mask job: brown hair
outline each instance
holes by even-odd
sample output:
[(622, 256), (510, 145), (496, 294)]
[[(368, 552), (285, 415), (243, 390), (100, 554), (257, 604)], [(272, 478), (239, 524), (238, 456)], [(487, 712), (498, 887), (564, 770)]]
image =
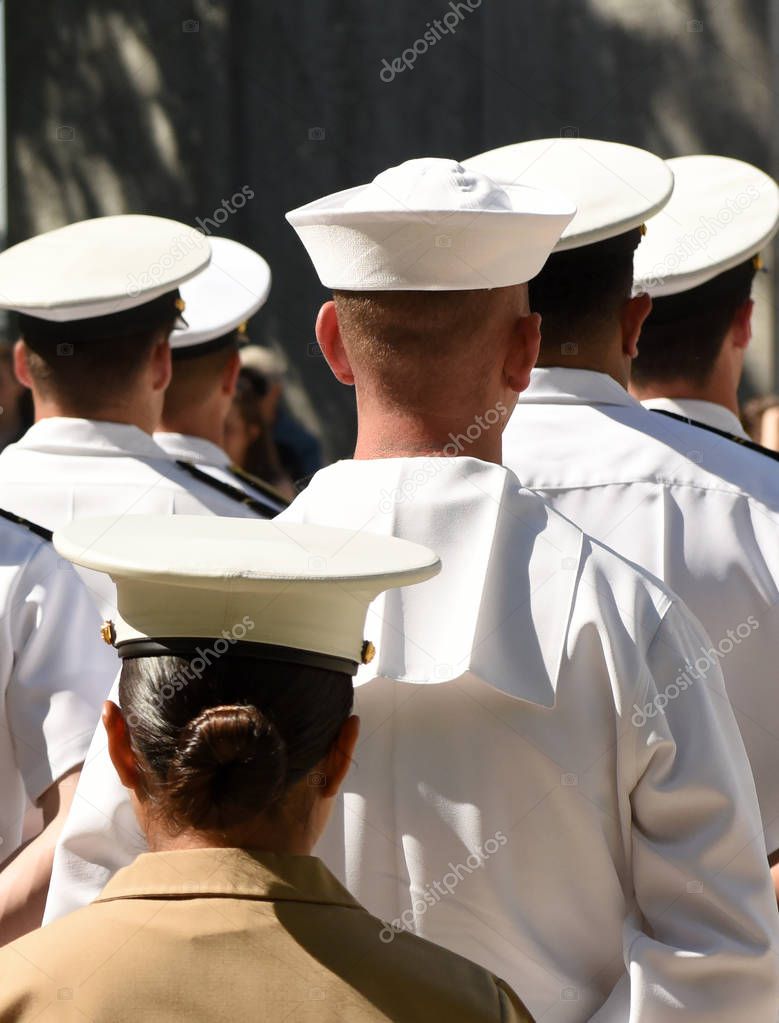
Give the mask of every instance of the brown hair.
[(288, 791), (305, 777), (314, 789), (322, 782), (316, 768), (331, 749), (353, 706), (353, 682), (348, 674), (241, 656), (225, 656), (207, 663), (202, 673), (193, 674), (190, 662), (181, 657), (167, 656), (123, 660), (120, 678), (119, 697), (133, 749), (140, 763), (145, 796), (154, 804), (157, 815), (173, 829), (188, 828), (226, 833), (263, 814), (273, 816), (283, 805)]

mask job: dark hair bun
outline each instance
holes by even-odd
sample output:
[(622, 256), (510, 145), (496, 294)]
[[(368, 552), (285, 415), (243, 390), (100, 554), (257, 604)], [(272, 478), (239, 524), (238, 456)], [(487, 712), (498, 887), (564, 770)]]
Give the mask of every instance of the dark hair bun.
[(287, 769), (286, 744), (272, 721), (253, 705), (232, 705), (207, 708), (182, 729), (168, 773), (168, 797), (172, 814), (179, 824), (206, 830), (219, 830), (233, 827), (265, 810), (283, 792)]

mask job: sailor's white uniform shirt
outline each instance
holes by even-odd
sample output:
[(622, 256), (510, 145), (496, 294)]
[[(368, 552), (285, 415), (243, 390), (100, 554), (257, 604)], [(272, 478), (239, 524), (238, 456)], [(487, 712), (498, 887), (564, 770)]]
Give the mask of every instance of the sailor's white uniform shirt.
[(733, 441), (645, 409), (608, 375), (584, 370), (536, 368), (504, 431), (503, 461), (532, 489), (581, 528), (629, 560), (652, 572), (678, 594), (702, 623), (711, 640), (691, 658), (692, 674), (698, 674), (714, 660), (721, 667), (754, 773), (769, 852), (779, 849), (779, 490), (779, 476), (773, 462)]

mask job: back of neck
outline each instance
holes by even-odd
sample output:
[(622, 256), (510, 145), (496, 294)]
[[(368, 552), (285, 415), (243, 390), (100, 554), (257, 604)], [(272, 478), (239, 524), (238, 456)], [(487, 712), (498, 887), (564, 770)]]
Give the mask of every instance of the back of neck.
[(713, 379), (701, 385), (679, 380), (668, 383), (645, 383), (641, 385), (631, 385), (631, 393), (640, 401), (656, 398), (663, 398), (673, 400), (693, 400), (709, 402), (724, 407), (737, 416), (739, 411), (736, 391), (721, 380)]
[(375, 409), (358, 415), (358, 435), (354, 458), (359, 460), (383, 458), (422, 457), (451, 457), (466, 456), (497, 464), (502, 462), (502, 433), (511, 411), (501, 400), (488, 409), (460, 412), (454, 410), (446, 415), (420, 414)]

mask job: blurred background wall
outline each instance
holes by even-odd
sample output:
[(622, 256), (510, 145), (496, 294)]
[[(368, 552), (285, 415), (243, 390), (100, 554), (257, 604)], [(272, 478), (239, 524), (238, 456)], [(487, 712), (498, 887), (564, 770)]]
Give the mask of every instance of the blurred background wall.
[[(150, 212), (173, 217), (254, 246), (268, 258), (275, 277), (269, 303), (256, 319), (254, 335), (284, 347), (295, 382), (298, 408), (318, 422), (330, 457), (349, 454), (354, 434), (353, 396), (332, 379), (313, 342), (314, 315), (325, 296), (296, 237), (284, 220), (284, 211), (318, 196), (368, 180), (385, 167), (418, 155), (464, 156), (525, 138), (578, 134), (642, 145), (664, 156), (709, 152), (743, 158), (777, 175), (779, 127), (776, 105), (779, 0), (357, 0), (34, 0), (10, 0), (6, 15), (10, 243), (79, 218), (122, 212)], [(759, 281), (757, 336), (749, 363), (747, 394), (779, 388), (771, 275)], [(403, 71), (393, 62), (451, 10), (458, 23)]]

